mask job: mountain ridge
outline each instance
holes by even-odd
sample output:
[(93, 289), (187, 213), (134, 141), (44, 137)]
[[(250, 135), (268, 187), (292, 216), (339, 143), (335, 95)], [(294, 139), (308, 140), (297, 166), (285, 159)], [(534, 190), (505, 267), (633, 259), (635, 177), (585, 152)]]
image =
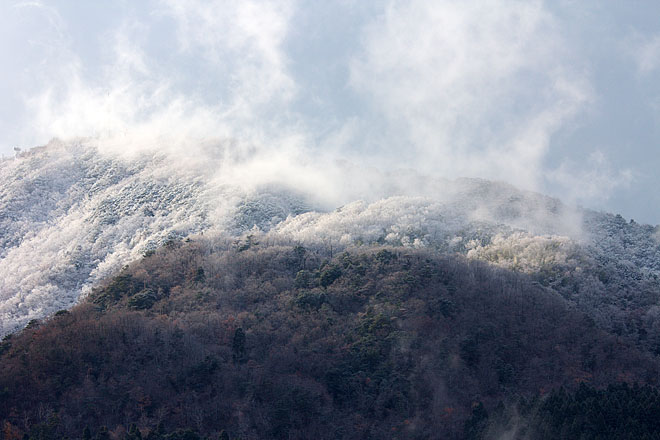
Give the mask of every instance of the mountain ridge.
[[(516, 189), (508, 184), (466, 178), (449, 181), (400, 172), (382, 174), (344, 166), (345, 177), (337, 183), (345, 186), (357, 181), (368, 190), (362, 201), (355, 201), (356, 192), (348, 192), (341, 207), (329, 210), (317, 187), (295, 189), (287, 180), (248, 187), (223, 178), (224, 167), (216, 164), (202, 169), (203, 157), (188, 164), (164, 153), (145, 151), (124, 157), (99, 150), (91, 140), (67, 142), (55, 141), (46, 146), (29, 150), (0, 163), (0, 178), (4, 183), (0, 191), (0, 334), (11, 332), (30, 321), (67, 308), (89, 292), (94, 285), (132, 261), (167, 242), (202, 233), (227, 235), (237, 239), (248, 234), (266, 234), (271, 240), (284, 239), (305, 245), (329, 244), (339, 248), (372, 243), (410, 247), (429, 247), (443, 252), (464, 254), (517, 270), (537, 272), (549, 266), (566, 266), (577, 251), (596, 268), (618, 267), (637, 281), (660, 275), (660, 247), (657, 240), (658, 228), (626, 222), (619, 216), (568, 207), (555, 198)], [(506, 248), (520, 254), (516, 261), (503, 255)], [(249, 162), (249, 156), (239, 155), (238, 163)]]
[[(47, 439), (90, 437), (89, 431), (107, 439), (196, 440), (221, 437), (223, 430), (234, 438), (401, 438), (491, 439), (496, 438), (645, 438), (642, 434), (657, 433), (657, 419), (648, 414), (658, 408), (658, 355), (630, 335), (606, 331), (555, 287), (537, 277), (461, 256), (402, 246), (360, 245), (340, 251), (328, 244), (308, 247), (277, 241), (265, 234), (249, 234), (241, 239), (205, 235), (171, 242), (127, 266), (97, 286), (79, 305), (32, 324), (0, 342), (0, 421), (7, 432)], [(627, 414), (601, 423), (598, 414), (619, 414)]]

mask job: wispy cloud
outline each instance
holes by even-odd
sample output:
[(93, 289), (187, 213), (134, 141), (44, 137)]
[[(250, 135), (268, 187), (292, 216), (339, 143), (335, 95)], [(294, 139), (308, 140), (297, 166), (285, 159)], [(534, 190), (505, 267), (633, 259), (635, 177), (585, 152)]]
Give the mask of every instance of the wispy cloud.
[(648, 75), (660, 68), (660, 35), (644, 36), (638, 33), (634, 33), (624, 42), (624, 46), (627, 51), (633, 58), (638, 71), (642, 75)]
[(536, 187), (543, 175), (542, 162), (548, 150), (551, 136), (585, 106), (591, 94), (587, 78), (570, 64), (571, 54), (556, 21), (541, 2), (500, 1), (478, 2), (451, 2), (391, 1), (382, 16), (365, 29), (362, 53), (354, 58), (351, 79), (355, 89), (372, 100), (374, 111), (383, 113), (387, 124), (386, 136), (396, 139), (399, 145), (390, 145), (390, 149), (407, 148), (408, 157), (419, 158), (416, 164), (425, 170), (436, 170), (445, 175), (478, 175), (503, 179), (529, 187)]
[(203, 56), (215, 68), (216, 72), (225, 74), (217, 80), (226, 81), (234, 111), (251, 113), (255, 106), (267, 106), (274, 101), (281, 104), (289, 101), (296, 91), (296, 85), (288, 70), (288, 61), (282, 47), (288, 32), (289, 24), (293, 9), (293, 1), (197, 1), (163, 0), (166, 7), (164, 12), (175, 19), (180, 50)]
[(548, 180), (562, 187), (566, 198), (573, 202), (601, 202), (608, 199), (614, 188), (629, 186), (636, 177), (631, 169), (616, 169), (602, 151), (595, 151), (589, 155), (586, 165), (569, 161), (565, 161), (557, 168), (548, 173)]
[[(37, 9), (52, 20), (52, 50), (59, 60), (44, 67), (38, 86), (27, 101), (34, 138), (92, 136), (103, 149), (120, 152), (153, 149), (195, 158), (217, 172), (222, 181), (232, 180), (250, 186), (275, 182), (311, 188), (330, 204), (384, 192), (373, 189), (383, 183), (382, 174), (363, 171), (369, 167), (414, 169), (426, 175), (448, 177), (470, 176), (503, 180), (528, 189), (543, 190), (547, 181), (569, 192), (577, 174), (586, 175), (595, 171), (567, 162), (558, 169), (548, 168), (555, 134), (577, 122), (594, 98), (588, 70), (563, 35), (562, 24), (543, 1), (494, 0), (440, 1), (435, 2), (391, 0), (381, 7), (357, 8), (349, 1), (337, 6), (353, 25), (350, 41), (334, 37), (333, 57), (314, 56), (315, 69), (334, 72), (341, 91), (322, 86), (309, 91), (311, 69), (301, 73), (304, 51), (292, 51), (291, 38), (302, 38), (299, 9), (305, 7), (294, 0), (203, 1), (155, 0), (137, 13), (128, 7), (118, 25), (104, 31), (104, 64), (91, 75), (87, 58), (74, 50), (64, 18), (39, 2), (21, 3), (19, 7)], [(603, 197), (603, 193), (625, 184), (624, 172), (610, 169), (599, 190), (582, 191), (577, 198)], [(300, 103), (312, 99), (316, 109), (327, 109), (328, 125), (317, 133), (325, 115), (306, 115)], [(656, 64), (650, 40), (643, 68), (650, 69)], [(154, 49), (159, 27), (167, 29), (167, 39)], [(313, 50), (323, 52), (324, 37), (316, 36)], [(322, 32), (343, 32), (339, 23), (331, 23)], [(371, 183), (358, 176), (379, 176)], [(336, 165), (345, 157), (354, 165)], [(332, 63), (344, 63), (340, 70)]]
[[(172, 18), (178, 35), (175, 60), (182, 63), (202, 57), (206, 74), (214, 77), (217, 96), (211, 97), (195, 87), (184, 88), (178, 82), (186, 66), (164, 63), (141, 47), (141, 33), (149, 32), (129, 17), (109, 35), (112, 51), (100, 78), (86, 75), (84, 63), (61, 42), (61, 52), (66, 54), (42, 89), (28, 99), (28, 105), (42, 136), (57, 137), (94, 136), (105, 146), (121, 145), (123, 149), (163, 148), (180, 151), (204, 140), (240, 138), (244, 142), (251, 143), (267, 137), (269, 123), (287, 112), (287, 105), (297, 89), (287, 70), (286, 58), (280, 46), (286, 35), (290, 10), (288, 3), (263, 2), (201, 2), (195, 5), (169, 0), (158, 4), (156, 16)], [(187, 73), (186, 82), (194, 84), (194, 74)]]

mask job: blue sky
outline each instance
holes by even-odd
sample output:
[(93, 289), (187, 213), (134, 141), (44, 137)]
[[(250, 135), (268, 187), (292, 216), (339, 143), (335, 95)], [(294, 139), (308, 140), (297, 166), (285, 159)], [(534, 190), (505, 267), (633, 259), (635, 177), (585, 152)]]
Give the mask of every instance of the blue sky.
[(523, 188), (541, 191), (584, 206), (611, 211), (649, 224), (660, 224), (660, 29), (660, 3), (653, 1), (382, 1), (339, 0), (332, 2), (272, 1), (185, 1), (173, 0), (80, 2), (81, 1), (7, 1), (0, 3), (0, 94), (0, 153), (10, 156), (14, 146), (27, 147), (44, 144), (53, 137), (95, 136), (121, 149), (138, 146), (184, 148), (188, 143), (225, 138), (277, 152), (293, 161), (320, 155), (385, 169), (404, 168), (447, 177), (471, 176), (507, 181)]

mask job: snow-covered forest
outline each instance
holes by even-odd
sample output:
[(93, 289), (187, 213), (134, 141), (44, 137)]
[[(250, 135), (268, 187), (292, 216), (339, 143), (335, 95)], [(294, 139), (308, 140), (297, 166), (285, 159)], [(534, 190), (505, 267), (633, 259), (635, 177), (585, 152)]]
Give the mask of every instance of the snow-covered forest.
[(203, 159), (186, 163), (166, 153), (138, 153), (125, 157), (102, 152), (89, 139), (64, 143), (57, 140), (0, 162), (0, 296), (0, 335), (74, 304), (102, 279), (166, 243), (198, 234), (243, 239), (249, 235), (259, 240), (340, 250), (374, 244), (428, 249), (448, 254), (458, 254), (537, 276), (541, 284), (558, 289), (575, 304), (585, 308), (603, 326), (636, 333), (643, 320), (646, 326), (660, 326), (660, 308), (643, 306), (652, 300), (642, 295), (631, 296), (632, 289), (653, 296), (660, 285), (660, 236), (658, 228), (625, 220), (620, 216), (568, 206), (553, 198), (520, 190), (506, 184), (475, 179), (442, 180), (410, 172), (384, 173), (343, 163), (333, 165), (332, 173), (318, 177), (315, 185), (301, 185), (299, 179), (276, 175), (249, 185), (250, 177), (223, 176), (222, 163), (205, 164)]

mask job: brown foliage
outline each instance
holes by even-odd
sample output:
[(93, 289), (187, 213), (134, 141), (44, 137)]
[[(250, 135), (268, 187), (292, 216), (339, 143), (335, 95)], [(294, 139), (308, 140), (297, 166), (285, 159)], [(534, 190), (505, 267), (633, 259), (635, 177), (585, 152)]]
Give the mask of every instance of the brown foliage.
[[(227, 244), (201, 240), (167, 247), (135, 263), (94, 291), (84, 304), (13, 336), (1, 351), (0, 390), (7, 389), (0, 408), (0, 420), (8, 420), (12, 406), (27, 420), (37, 421), (38, 408), (47, 405), (57, 408), (59, 431), (77, 437), (85, 425), (115, 430), (136, 423), (146, 431), (163, 422), (168, 429), (190, 427), (211, 434), (225, 430), (247, 438), (389, 438), (395, 433), (400, 438), (458, 437), (477, 399), (489, 407), (503, 399), (585, 382), (601, 387), (623, 376), (647, 384), (657, 377), (657, 363), (621, 339), (599, 331), (587, 318), (571, 309), (561, 297), (524, 276), (456, 258), (441, 257), (430, 252), (395, 249), (356, 249), (328, 260), (325, 251), (289, 246), (252, 246), (236, 249)], [(236, 342), (238, 328), (244, 332)]]

